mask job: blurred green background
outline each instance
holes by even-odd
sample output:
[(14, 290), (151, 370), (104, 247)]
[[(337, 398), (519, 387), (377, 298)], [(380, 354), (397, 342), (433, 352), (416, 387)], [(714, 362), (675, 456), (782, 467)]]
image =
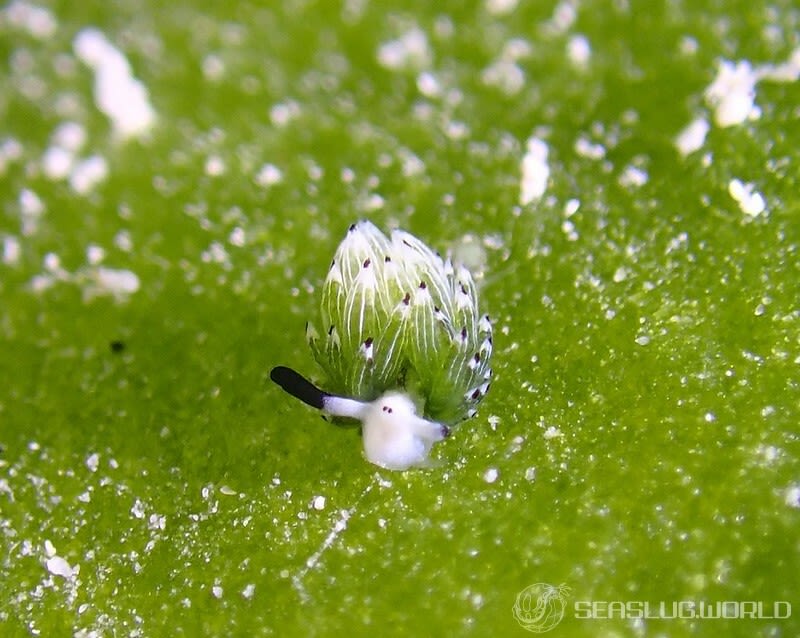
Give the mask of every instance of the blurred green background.
[[(281, 3), (15, 2), (0, 9), (0, 535), (0, 632), (4, 636), (139, 636), (528, 635), (511, 614), (518, 592), (536, 582), (570, 587), (566, 614), (551, 636), (800, 636), (800, 330), (800, 233), (797, 53), (784, 81), (761, 77), (799, 49), (800, 10), (792, 0), (631, 2), (488, 0), (482, 3), (295, 0)], [(327, 264), (349, 224), (360, 218), (407, 229), (441, 252), (466, 243), (480, 264), (482, 307), (495, 319), (495, 382), (479, 413), (434, 450), (439, 467), (404, 473), (384, 472), (364, 462), (356, 430), (333, 427), (268, 382), (268, 369), (282, 363), (315, 374), (302, 326), (314, 314)], [(575, 619), (576, 601), (709, 601), (790, 601), (789, 619)], [(731, 92), (756, 76), (754, 112), (741, 123), (720, 127), (713, 102), (704, 96), (724, 61), (751, 63), (729, 82)], [(532, 135), (545, 144), (549, 176), (542, 196), (520, 204), (524, 157)], [(77, 36), (88, 34), (126, 83), (111, 84), (119, 103), (105, 106), (94, 85), (106, 76), (83, 61)], [(696, 117), (709, 124), (693, 152), (679, 150), (676, 138)], [(154, 122), (124, 137), (124, 112), (151, 106)], [(737, 202), (734, 179), (752, 187), (754, 200)]]

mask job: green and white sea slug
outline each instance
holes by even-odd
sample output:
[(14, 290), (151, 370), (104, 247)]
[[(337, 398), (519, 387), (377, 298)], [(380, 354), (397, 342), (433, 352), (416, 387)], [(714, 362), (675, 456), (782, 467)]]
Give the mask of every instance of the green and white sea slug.
[(360, 419), (365, 455), (369, 461), (391, 470), (425, 465), (433, 443), (448, 437), (451, 426), (474, 415), (478, 404), (488, 392), (491, 380), (492, 328), (488, 315), (479, 314), (477, 289), (469, 269), (440, 256), (407, 231), (395, 230), (388, 237), (367, 220), (351, 225), (333, 259), (322, 290), (319, 330), (311, 321), (306, 330), (311, 350), (326, 376), (326, 390), (320, 390), (296, 372), (280, 365), (272, 370), (271, 378), (289, 393), (332, 416)]

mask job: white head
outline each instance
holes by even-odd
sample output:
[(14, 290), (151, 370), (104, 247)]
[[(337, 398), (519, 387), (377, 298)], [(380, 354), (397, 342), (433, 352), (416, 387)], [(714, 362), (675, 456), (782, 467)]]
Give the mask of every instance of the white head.
[(427, 462), (432, 443), (445, 439), (449, 434), (449, 429), (445, 425), (427, 420), (417, 416), (415, 405), (408, 395), (398, 392), (389, 392), (369, 403), (364, 403), (344, 398), (332, 396), (326, 398), (323, 409), (333, 415), (357, 418), (362, 422), (362, 435), (365, 455), (368, 461), (387, 469), (404, 470), (414, 466), (424, 466)]
[(446, 425), (417, 417), (415, 404), (407, 394), (395, 391), (388, 392), (370, 403), (329, 394), (319, 389), (292, 369), (280, 366), (271, 370), (271, 378), (285, 390), (307, 404), (331, 415), (357, 419), (362, 422), (362, 435), (365, 455), (368, 461), (387, 469), (404, 470), (414, 466), (426, 466), (432, 444), (449, 436), (449, 430)]

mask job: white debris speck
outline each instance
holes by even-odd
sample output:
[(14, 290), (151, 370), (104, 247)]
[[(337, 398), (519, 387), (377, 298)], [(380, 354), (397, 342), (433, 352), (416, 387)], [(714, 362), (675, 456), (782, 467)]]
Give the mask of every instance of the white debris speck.
[(0, 13), (8, 23), (15, 27), (23, 30), (36, 39), (42, 40), (53, 36), (58, 26), (56, 19), (47, 8), (40, 7), (23, 0), (15, 0), (8, 5)]
[(92, 472), (96, 472), (98, 468), (100, 458), (98, 453), (93, 453), (86, 458), (85, 463), (87, 469)]
[(52, 556), (46, 560), (45, 564), (47, 569), (51, 574), (63, 577), (63, 578), (68, 579), (72, 577), (74, 573), (73, 569), (65, 559), (59, 556)]
[(519, 0), (486, 0), (485, 4), (487, 12), (493, 15), (505, 15), (512, 12), (517, 8)]
[(57, 551), (53, 543), (47, 538), (44, 542), (44, 552), (46, 557), (50, 558), (56, 555)]
[(526, 469), (525, 472), (524, 476), (526, 480), (531, 481), (535, 481), (536, 475), (536, 468), (532, 466)]
[(741, 210), (746, 214), (752, 217), (758, 216), (766, 210), (766, 203), (763, 196), (758, 192), (754, 190), (754, 185), (749, 183), (745, 183), (738, 179), (733, 179), (729, 182), (728, 189), (729, 193), (734, 200), (738, 203)]
[(97, 265), (103, 261), (106, 255), (105, 250), (101, 247), (94, 244), (90, 244), (86, 250), (86, 257), (89, 264), (93, 265)]
[(326, 503), (326, 496), (318, 495), (313, 498), (312, 506), (315, 510), (320, 511), (324, 510)]
[(74, 165), (69, 178), (70, 187), (78, 194), (85, 195), (92, 191), (98, 184), (105, 180), (108, 174), (108, 166), (105, 158), (99, 155), (93, 155)]
[(166, 526), (166, 516), (157, 514), (151, 514), (148, 519), (148, 529), (156, 531), (160, 530), (164, 530)]
[(202, 61), (202, 71), (205, 78), (212, 81), (219, 80), (223, 75), (225, 71), (225, 65), (223, 60), (216, 54), (207, 54)]
[(576, 141), (574, 145), (575, 152), (582, 157), (589, 159), (598, 160), (605, 158), (606, 151), (605, 147), (599, 143), (592, 143), (588, 138), (581, 136)]
[(211, 155), (206, 160), (204, 168), (206, 174), (213, 177), (222, 176), (225, 172), (227, 167), (223, 159), (218, 155)]
[(562, 0), (555, 8), (547, 26), (547, 28), (555, 34), (560, 34), (564, 33), (572, 27), (577, 17), (577, 0)]
[(711, 423), (716, 421), (716, 415), (712, 412), (707, 412), (704, 416), (704, 421), (707, 423)]
[(500, 417), (496, 415), (490, 415), (487, 420), (489, 424), (491, 429), (494, 431), (496, 430), (501, 421)]
[(114, 237), (113, 242), (116, 247), (120, 250), (124, 252), (129, 252), (133, 249), (133, 244), (131, 236), (129, 232), (125, 230), (120, 230)]
[(214, 597), (218, 599), (221, 599), (224, 593), (224, 591), (222, 587), (218, 585), (214, 585), (211, 589), (211, 592)]
[(490, 484), (494, 483), (499, 477), (499, 472), (497, 468), (488, 468), (483, 475), (483, 480)]
[(124, 298), (138, 291), (140, 286), (140, 282), (138, 276), (130, 270), (122, 269), (114, 269), (106, 267), (100, 267), (93, 271), (93, 285), (86, 291), (91, 295), (112, 295), (119, 298)]
[(800, 485), (793, 485), (786, 489), (784, 496), (784, 501), (786, 505), (795, 508), (800, 508)]
[(620, 283), (628, 278), (629, 272), (627, 268), (620, 266), (615, 271), (611, 279), (616, 283)]
[(640, 187), (646, 184), (649, 178), (648, 173), (642, 169), (632, 165), (628, 165), (621, 174), (619, 178), (619, 184), (624, 187)]
[(298, 103), (292, 100), (286, 102), (274, 104), (270, 109), (270, 120), (274, 126), (282, 128), (289, 124), (294, 119), (300, 115), (300, 107)]
[(562, 232), (564, 233), (569, 241), (577, 241), (579, 237), (575, 224), (571, 220), (567, 219), (562, 222), (561, 227)]
[(262, 165), (255, 178), (255, 183), (262, 187), (267, 187), (281, 182), (283, 178), (283, 173), (278, 167), (270, 163)]
[(434, 98), (439, 97), (442, 93), (442, 88), (440, 82), (433, 73), (427, 71), (419, 74), (417, 78), (417, 88), (421, 94), (429, 98)]
[(89, 27), (79, 32), (73, 42), (73, 48), (78, 58), (94, 71), (94, 97), (97, 108), (110, 119), (116, 132), (123, 137), (139, 136), (148, 131), (155, 121), (155, 113), (149, 101), (147, 91), (143, 84), (133, 76), (128, 60), (98, 29)]
[(536, 200), (540, 199), (545, 192), (550, 173), (550, 169), (547, 161), (549, 150), (545, 142), (538, 138), (532, 137), (527, 140), (527, 150), (522, 159), (521, 168), (522, 175), (520, 186), (520, 205), (526, 205)]
[(710, 129), (710, 125), (704, 117), (699, 117), (695, 119), (680, 132), (675, 140), (675, 145), (681, 155), (686, 156), (698, 150), (703, 146), (707, 134)]
[(0, 175), (2, 175), (6, 172), (8, 164), (17, 160), (21, 157), (23, 148), (19, 141), (13, 138), (6, 138), (0, 142)]
[(130, 511), (131, 515), (138, 519), (143, 519), (145, 515), (145, 505), (141, 500), (137, 498), (132, 506)]
[(14, 235), (7, 235), (3, 237), (2, 246), (2, 260), (5, 265), (13, 266), (18, 264), (21, 256), (21, 248), (19, 240)]
[(568, 218), (573, 216), (580, 208), (580, 201), (574, 198), (570, 198), (565, 204), (564, 209), (564, 216)]
[(245, 231), (240, 227), (236, 226), (229, 234), (228, 240), (230, 244), (237, 247), (241, 247), (245, 245), (246, 239)]
[(242, 597), (248, 600), (252, 599), (254, 595), (255, 591), (255, 584), (251, 583), (245, 586), (241, 593)]
[(45, 151), (42, 157), (42, 169), (45, 176), (52, 180), (59, 180), (64, 179), (69, 175), (73, 168), (75, 157), (72, 152), (59, 146), (50, 146)]
[(563, 434), (560, 429), (554, 426), (550, 426), (544, 431), (543, 435), (546, 440), (549, 440), (563, 436)]
[(524, 87), (525, 79), (525, 75), (522, 69), (515, 61), (508, 59), (499, 59), (488, 66), (481, 72), (481, 80), (485, 85), (495, 87), (510, 96), (515, 95)]
[(635, 338), (635, 342), (637, 345), (644, 346), (648, 345), (650, 342), (650, 336), (646, 335), (640, 335)]
[(381, 44), (377, 53), (378, 63), (389, 70), (398, 70), (410, 68), (415, 69), (422, 69), (431, 64), (432, 55), (426, 34), (419, 27), (414, 27), (396, 39)]
[(86, 128), (77, 122), (68, 121), (60, 124), (55, 130), (52, 135), (52, 143), (56, 146), (74, 153), (79, 151), (84, 145), (87, 138)]
[(43, 202), (35, 192), (26, 188), (20, 191), (18, 200), (21, 214), (25, 217), (38, 217), (43, 213), (45, 208)]
[(227, 485), (224, 485), (220, 486), (219, 491), (222, 495), (229, 496), (233, 496), (237, 494), (236, 490)]
[(579, 34), (575, 34), (570, 37), (567, 43), (567, 56), (571, 63), (577, 68), (581, 69), (586, 68), (591, 57), (591, 47), (587, 38), (583, 35)]
[(706, 88), (705, 95), (707, 103), (714, 109), (714, 119), (718, 126), (725, 127), (740, 124), (749, 118), (754, 118), (758, 116), (754, 101), (755, 97), (755, 87), (758, 80), (758, 75), (749, 62), (745, 61), (734, 63), (727, 60), (722, 60), (719, 65), (717, 75), (713, 82)]

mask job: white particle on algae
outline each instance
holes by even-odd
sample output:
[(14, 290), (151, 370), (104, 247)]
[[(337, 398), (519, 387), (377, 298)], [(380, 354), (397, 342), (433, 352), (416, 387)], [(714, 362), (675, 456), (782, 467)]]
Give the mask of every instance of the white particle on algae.
[(531, 481), (535, 481), (536, 475), (536, 468), (532, 466), (526, 469), (525, 472), (524, 476), (526, 480)]
[(650, 342), (650, 337), (647, 335), (640, 335), (635, 338), (635, 343), (637, 343), (637, 345), (644, 346), (648, 345)]
[(726, 127), (742, 123), (749, 118), (759, 118), (760, 112), (755, 106), (755, 87), (758, 80), (758, 75), (749, 62), (745, 61), (734, 63), (727, 60), (721, 60), (716, 78), (705, 90), (705, 99), (714, 110), (714, 118), (717, 126)]
[(166, 515), (151, 514), (148, 519), (148, 529), (156, 531), (160, 530), (164, 530), (166, 526)]
[(211, 155), (206, 160), (204, 168), (206, 174), (213, 177), (222, 176), (226, 171), (227, 167), (223, 159), (217, 155)]
[(524, 86), (525, 80), (525, 75), (522, 69), (514, 60), (506, 59), (501, 59), (494, 62), (483, 70), (481, 74), (481, 80), (485, 85), (497, 88), (509, 96), (517, 95)]
[(710, 125), (706, 119), (702, 117), (696, 118), (679, 133), (675, 140), (675, 145), (679, 152), (684, 157), (698, 150), (703, 146), (706, 136), (710, 129)]
[(489, 468), (484, 472), (483, 476), (483, 480), (490, 484), (495, 483), (499, 476), (499, 472), (497, 468)]
[(255, 585), (251, 583), (244, 587), (241, 593), (242, 597), (248, 600), (252, 599), (254, 595), (255, 591)]
[(522, 159), (521, 166), (522, 175), (520, 185), (520, 196), (519, 200), (521, 205), (527, 205), (541, 198), (545, 192), (550, 174), (550, 169), (547, 162), (549, 150), (545, 142), (538, 138), (530, 137), (526, 144), (527, 150)]
[(98, 29), (89, 27), (80, 31), (73, 41), (73, 48), (78, 58), (95, 72), (93, 93), (96, 105), (110, 120), (116, 132), (123, 137), (135, 137), (146, 133), (155, 121), (155, 112), (149, 101), (147, 90), (142, 83), (133, 76), (128, 60)]
[(512, 12), (517, 8), (519, 0), (486, 0), (485, 5), (487, 12), (493, 15), (505, 15)]
[(255, 177), (256, 184), (262, 187), (268, 187), (280, 183), (283, 178), (283, 173), (276, 165), (269, 163), (265, 163), (259, 170), (259, 171)]
[(25, 188), (20, 191), (18, 199), (21, 214), (25, 217), (39, 217), (43, 213), (45, 208), (43, 202), (35, 192), (29, 189)]
[(34, 5), (23, 0), (14, 0), (0, 12), (7, 22), (14, 27), (25, 30), (28, 34), (37, 39), (43, 40), (54, 35), (58, 25), (56, 19), (48, 9)]
[(442, 92), (441, 84), (434, 74), (427, 72), (423, 72), (418, 75), (416, 83), (417, 88), (422, 95), (431, 98), (435, 98), (440, 96)]
[(575, 152), (580, 156), (588, 159), (599, 160), (604, 158), (606, 154), (606, 149), (601, 143), (592, 143), (588, 138), (581, 136), (576, 141), (574, 145)]
[(229, 486), (225, 485), (223, 485), (219, 488), (219, 492), (223, 495), (229, 496), (233, 496), (237, 494), (236, 490), (235, 490)]
[(749, 183), (745, 183), (738, 179), (734, 178), (729, 182), (728, 189), (730, 195), (739, 205), (740, 209), (746, 214), (752, 217), (756, 217), (766, 210), (766, 203), (762, 195), (758, 192), (754, 190), (754, 185)]
[(5, 265), (12, 266), (16, 265), (19, 263), (21, 255), (21, 248), (19, 240), (14, 235), (7, 235), (3, 237), (2, 248), (2, 260)]
[(135, 518), (139, 519), (143, 519), (145, 515), (145, 508), (144, 504), (141, 500), (137, 498), (131, 508), (130, 512)]
[(301, 112), (299, 104), (292, 100), (275, 104), (270, 108), (270, 120), (274, 126), (282, 128), (289, 124), (293, 119), (298, 118)]
[(567, 43), (567, 56), (570, 62), (577, 68), (582, 69), (586, 68), (591, 57), (591, 47), (589, 42), (585, 35), (577, 34), (571, 36)]
[(487, 420), (489, 424), (491, 429), (494, 431), (496, 430), (501, 421), (500, 417), (496, 415), (490, 415)]
[(98, 468), (100, 458), (98, 453), (93, 453), (88, 456), (85, 462), (86, 467), (92, 472), (96, 472)]
[(75, 122), (68, 121), (60, 124), (55, 130), (52, 135), (52, 143), (56, 146), (73, 153), (79, 151), (84, 145), (87, 138), (86, 128), (80, 124)]
[(784, 502), (789, 506), (795, 508), (800, 508), (800, 485), (793, 485), (786, 489), (784, 496)]
[(46, 177), (52, 180), (58, 180), (65, 179), (73, 169), (75, 158), (73, 153), (65, 149), (58, 146), (52, 146), (47, 148), (42, 158), (42, 169)]
[(108, 175), (108, 166), (105, 158), (99, 155), (93, 155), (74, 165), (69, 177), (69, 183), (71, 188), (78, 194), (85, 195), (94, 190), (96, 186), (106, 179)]
[(90, 244), (86, 250), (86, 256), (87, 260), (90, 265), (97, 265), (105, 259), (106, 252), (103, 248), (99, 246), (94, 244)]
[(130, 270), (120, 269), (114, 269), (106, 267), (99, 267), (93, 273), (93, 284), (87, 288), (87, 292), (90, 296), (103, 295), (112, 295), (120, 299), (123, 299), (139, 290), (140, 284), (138, 276)]
[(620, 185), (624, 187), (640, 187), (646, 184), (649, 179), (648, 173), (644, 170), (632, 165), (628, 165), (623, 171), (618, 180)]
[(326, 496), (318, 495), (313, 498), (312, 505), (315, 510), (320, 511), (324, 510), (326, 503)]
[(414, 27), (396, 39), (381, 44), (377, 53), (377, 58), (380, 65), (391, 70), (398, 70), (410, 68), (415, 69), (421, 69), (426, 67), (431, 63), (432, 55), (426, 34), (419, 27)]
[(572, 216), (579, 210), (580, 206), (580, 200), (572, 198), (566, 201), (564, 208), (564, 216), (568, 218)]
[(560, 429), (554, 426), (550, 426), (544, 431), (543, 435), (546, 440), (549, 440), (563, 436), (563, 434)]
[(214, 597), (218, 599), (221, 599), (224, 593), (224, 591), (222, 587), (218, 585), (216, 585), (211, 588), (211, 592)]
[(57, 555), (47, 559), (45, 564), (47, 569), (51, 574), (63, 577), (63, 578), (68, 579), (72, 577), (75, 571), (64, 558)]
[(45, 539), (43, 546), (44, 552), (46, 557), (50, 558), (56, 555), (57, 551), (55, 547), (49, 539)]
[(237, 247), (241, 247), (245, 245), (246, 239), (245, 231), (240, 227), (235, 227), (230, 233), (228, 239), (230, 244)]

